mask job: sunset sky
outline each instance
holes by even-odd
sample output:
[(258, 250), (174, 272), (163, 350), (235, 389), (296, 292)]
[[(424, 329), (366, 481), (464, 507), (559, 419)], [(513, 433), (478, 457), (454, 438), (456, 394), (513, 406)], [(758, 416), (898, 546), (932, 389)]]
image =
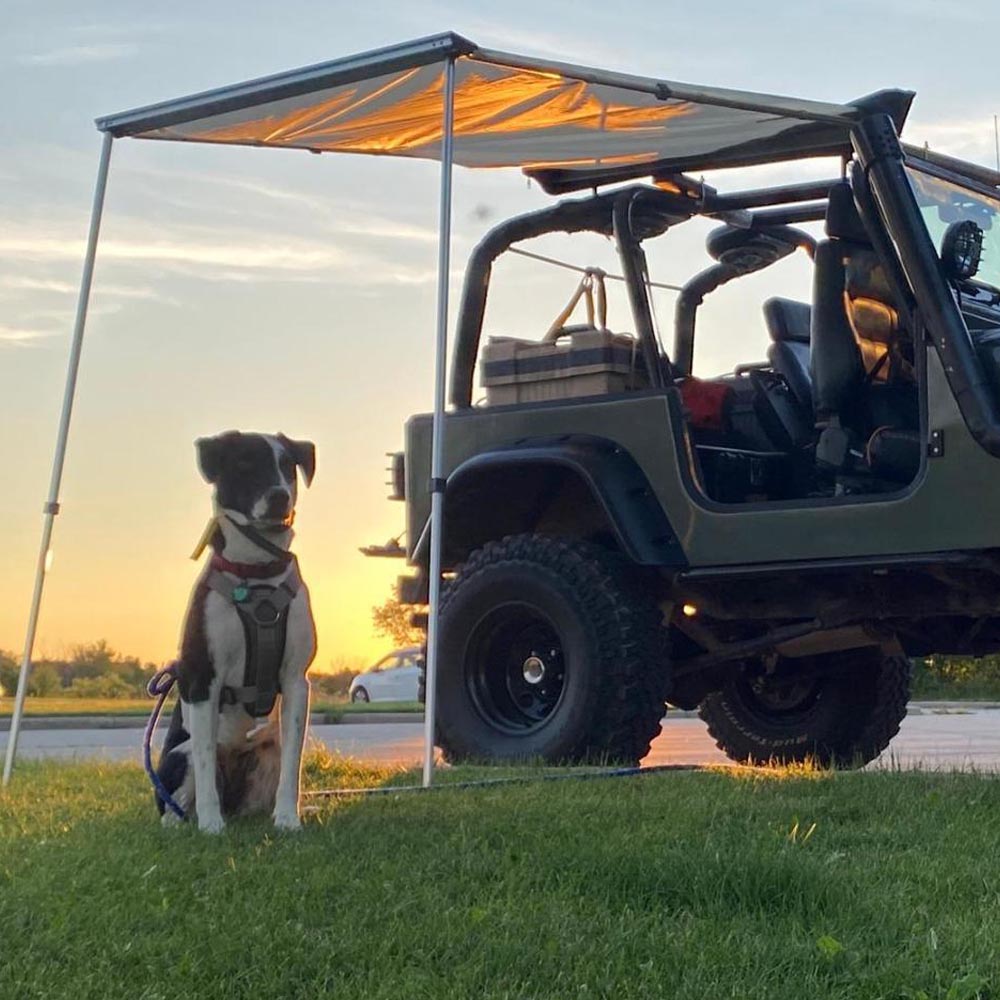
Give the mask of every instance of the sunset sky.
[[(104, 638), (121, 651), (159, 662), (172, 656), (195, 568), (188, 558), (209, 513), (209, 492), (194, 466), (194, 438), (230, 428), (280, 431), (317, 442), (318, 466), (314, 487), (300, 494), (296, 544), (319, 626), (318, 669), (342, 658), (377, 659), (390, 645), (371, 631), (370, 608), (385, 598), (402, 563), (364, 559), (357, 546), (389, 539), (403, 528), (403, 507), (385, 500), (384, 453), (401, 447), (404, 418), (431, 406), (438, 171), (434, 163), (125, 140), (115, 145), (101, 247), (37, 653), (59, 656), (76, 643)], [(99, 115), (449, 29), (489, 46), (679, 80), (843, 102), (886, 86), (919, 92), (905, 138), (993, 166), (993, 116), (1000, 108), (995, 58), (1000, 8), (941, 0), (845, 0), (835, 5), (779, 0), (761, 6), (729, 0), (704, 5), (692, 20), (690, 3), (462, 2), (195, 3), (183, 0), (159, 7), (118, 0), (79, 2), (4, 0), (0, 24), (0, 81), (6, 95), (0, 157), (0, 422), (0, 521), (7, 527), (0, 563), (0, 649), (21, 650), (100, 141), (92, 120)], [(801, 255), (718, 294), (700, 322), (696, 373), (709, 374), (762, 357), (767, 343), (759, 306), (770, 293), (809, 297), (810, 269)], [(456, 172), (452, 288), (454, 307), (467, 253), (491, 224), (547, 202), (517, 171)], [(496, 269), (487, 332), (540, 337), (574, 288), (572, 275), (517, 259)], [(692, 222), (650, 250), (656, 279), (680, 284), (708, 261), (702, 246), (708, 226)], [(547, 239), (539, 249), (616, 270), (612, 249), (602, 241)], [(755, 171), (752, 183), (831, 174), (829, 163)], [(662, 292), (655, 305), (669, 343), (673, 296)], [(611, 327), (631, 328), (618, 292), (611, 301)]]

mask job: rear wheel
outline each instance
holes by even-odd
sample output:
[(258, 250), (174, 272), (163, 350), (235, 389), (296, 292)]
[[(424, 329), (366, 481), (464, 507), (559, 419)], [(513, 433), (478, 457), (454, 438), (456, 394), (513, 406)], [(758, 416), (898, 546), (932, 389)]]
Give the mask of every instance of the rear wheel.
[(832, 653), (806, 661), (780, 661), (774, 671), (767, 672), (759, 660), (747, 661), (733, 680), (703, 700), (698, 710), (716, 743), (731, 759), (743, 763), (794, 763), (812, 759), (821, 765), (841, 768), (860, 767), (877, 757), (895, 736), (906, 713), (911, 668), (903, 656), (886, 656), (877, 648)]
[(632, 584), (626, 563), (592, 544), (523, 534), (492, 542), (473, 553), (446, 590), (441, 609), (437, 727), (438, 741), (449, 761), (540, 758), (555, 763), (600, 759), (635, 765), (648, 751), (651, 740), (659, 733), (668, 676), (665, 639), (660, 613), (652, 599)]

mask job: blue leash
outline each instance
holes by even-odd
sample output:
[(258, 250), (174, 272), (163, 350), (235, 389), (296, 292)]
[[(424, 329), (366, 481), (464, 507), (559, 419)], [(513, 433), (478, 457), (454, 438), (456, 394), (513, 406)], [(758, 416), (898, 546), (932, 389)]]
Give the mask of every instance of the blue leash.
[(148, 695), (157, 699), (145, 728), (143, 744), (143, 759), (144, 767), (156, 793), (166, 806), (182, 821), (186, 818), (184, 811), (173, 798), (162, 782), (152, 765), (151, 756), (151, 748), (152, 738), (164, 703), (177, 678), (177, 663), (172, 663), (155, 674), (147, 684), (146, 689)]

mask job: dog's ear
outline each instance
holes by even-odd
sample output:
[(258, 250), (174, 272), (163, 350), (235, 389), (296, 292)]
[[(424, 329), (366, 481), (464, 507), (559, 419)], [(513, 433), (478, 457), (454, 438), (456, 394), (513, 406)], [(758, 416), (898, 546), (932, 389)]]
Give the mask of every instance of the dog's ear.
[(235, 440), (240, 434), (236, 431), (230, 431), (213, 437), (199, 438), (195, 443), (199, 468), (205, 480), (211, 484), (217, 483), (222, 464), (222, 458), (225, 451)]
[(278, 438), (301, 471), (306, 487), (310, 486), (315, 473), (315, 446), (312, 442), (293, 440), (284, 435), (279, 433)]

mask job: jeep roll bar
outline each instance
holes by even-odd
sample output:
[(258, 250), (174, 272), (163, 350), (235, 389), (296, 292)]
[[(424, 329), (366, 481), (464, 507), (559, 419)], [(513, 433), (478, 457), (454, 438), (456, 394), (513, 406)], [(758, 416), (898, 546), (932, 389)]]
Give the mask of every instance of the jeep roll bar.
[(640, 243), (695, 215), (715, 216), (745, 229), (779, 226), (823, 219), (825, 213), (827, 192), (838, 180), (806, 182), (718, 195), (713, 188), (680, 175), (673, 175), (661, 188), (639, 184), (592, 195), (587, 198), (570, 200), (508, 220), (491, 229), (474, 249), (467, 268), (457, 322), (449, 398), (452, 406), (461, 410), (472, 406), (474, 374), (493, 262), (514, 243), (550, 233), (590, 231), (615, 238), (624, 273), (635, 324), (652, 386), (662, 385), (661, 361), (644, 281), (645, 259)]
[[(617, 237), (630, 297), (634, 296), (632, 286), (642, 264), (635, 257), (635, 244), (646, 238), (661, 234), (671, 226), (686, 220), (696, 211), (697, 205), (690, 199), (643, 185), (633, 186), (576, 200), (567, 201), (505, 221), (488, 232), (472, 252), (466, 274), (457, 322), (450, 390), (451, 405), (462, 410), (472, 405), (473, 381), (492, 267), (495, 260), (514, 243), (553, 232), (572, 233), (586, 231)], [(634, 311), (638, 305), (636, 324), (645, 355), (651, 350), (647, 365), (659, 357), (646, 302), (644, 316), (641, 302), (632, 299)], [(623, 216), (616, 230), (615, 207), (619, 202), (626, 206), (627, 218)], [(658, 363), (649, 370), (658, 372)]]

